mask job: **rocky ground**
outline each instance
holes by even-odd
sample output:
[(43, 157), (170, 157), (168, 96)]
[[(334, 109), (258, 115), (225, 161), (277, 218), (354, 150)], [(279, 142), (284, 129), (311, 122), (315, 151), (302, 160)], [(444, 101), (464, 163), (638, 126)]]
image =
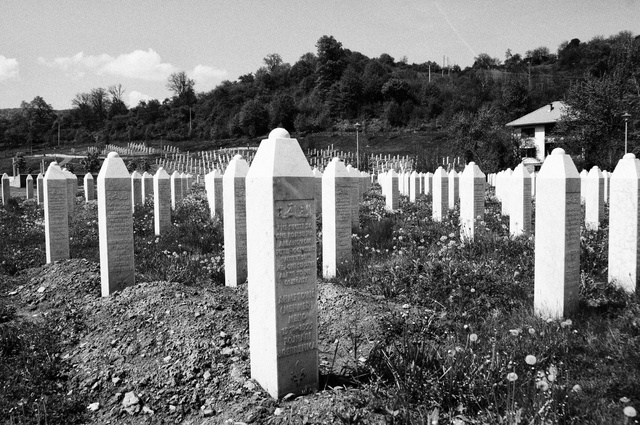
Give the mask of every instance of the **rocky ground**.
[(15, 320), (48, 325), (60, 343), (59, 352), (50, 354), (61, 361), (63, 368), (57, 387), (62, 397), (86, 410), (81, 418), (84, 423), (140, 424), (146, 423), (223, 424), (258, 423), (262, 424), (375, 423), (393, 423), (393, 413), (374, 403), (370, 393), (374, 387), (367, 382), (365, 360), (380, 333), (380, 317), (394, 311), (403, 314), (408, 308), (327, 282), (319, 282), (319, 355), (321, 383), (317, 393), (275, 401), (250, 378), (247, 290), (246, 285), (236, 289), (214, 286), (189, 286), (168, 282), (141, 282), (109, 298), (100, 297), (99, 265), (82, 259), (73, 259), (27, 270), (0, 285), (0, 296), (17, 310)]

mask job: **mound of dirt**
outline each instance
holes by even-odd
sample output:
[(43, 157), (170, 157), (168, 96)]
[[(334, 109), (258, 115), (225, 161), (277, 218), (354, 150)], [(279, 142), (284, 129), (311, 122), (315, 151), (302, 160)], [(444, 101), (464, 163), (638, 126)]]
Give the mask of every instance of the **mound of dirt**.
[(328, 423), (358, 420), (362, 423), (386, 423), (385, 413), (372, 408), (366, 395), (366, 384), (356, 379), (380, 333), (380, 317), (404, 308), (381, 299), (326, 282), (319, 282), (318, 306), (319, 314), (319, 357), (321, 372), (321, 387), (316, 393), (286, 400), (274, 400), (250, 378), (247, 285), (237, 289), (215, 286), (190, 286), (169, 282), (143, 282), (105, 299), (100, 296), (99, 265), (82, 259), (63, 261), (26, 271), (0, 291), (17, 310), (16, 320), (44, 321), (53, 326), (62, 343), (60, 356), (67, 372), (67, 396), (81, 398), (87, 407), (87, 423), (186, 423), (190, 424), (263, 423)]

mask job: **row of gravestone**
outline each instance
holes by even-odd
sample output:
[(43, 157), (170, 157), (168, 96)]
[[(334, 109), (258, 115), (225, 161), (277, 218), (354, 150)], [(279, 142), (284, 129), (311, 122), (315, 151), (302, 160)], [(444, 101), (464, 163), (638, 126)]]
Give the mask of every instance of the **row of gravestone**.
[[(581, 198), (585, 206), (585, 224), (588, 229), (597, 229), (602, 221), (605, 199), (609, 205), (608, 280), (627, 291), (635, 292), (640, 269), (640, 161), (632, 154), (626, 154), (619, 162), (612, 174), (604, 174), (595, 166), (587, 175), (580, 176), (570, 157), (561, 149), (556, 149), (545, 161), (540, 171), (533, 178), (521, 163), (512, 173), (500, 173), (489, 176), (489, 183), (495, 185), (497, 197), (502, 201), (502, 214), (510, 216), (510, 233), (515, 236), (531, 233), (532, 193), (536, 198), (535, 257), (535, 285), (534, 308), (538, 316), (558, 318), (574, 312), (578, 304), (578, 291), (580, 279), (580, 225), (582, 221)], [(484, 193), (485, 177), (475, 164), (469, 163), (458, 180), (452, 172), (447, 175), (441, 167), (423, 184), (432, 191), (433, 219), (438, 222), (446, 215), (452, 184), (459, 184), (460, 224), (462, 235), (471, 239), (484, 218)], [(395, 197), (397, 184), (403, 180), (392, 170), (378, 177), (389, 208), (397, 208)], [(420, 187), (420, 178), (409, 177), (410, 186)]]
[[(246, 279), (249, 285), (251, 375), (274, 397), (317, 389), (316, 217), (318, 181), (321, 185), (322, 200), (323, 276), (332, 278), (340, 267), (349, 267), (351, 259), (351, 238), (354, 208), (359, 202), (359, 188), (368, 177), (350, 178), (346, 166), (337, 158), (330, 162), (321, 178), (315, 176), (296, 140), (290, 138), (286, 130), (276, 129), (262, 143), (250, 168), (241, 158), (234, 158), (222, 178), (222, 188), (225, 242), (225, 269), (229, 254), (237, 265), (227, 268), (228, 281), (245, 281), (238, 275), (244, 271), (237, 266), (238, 257), (246, 255)], [(558, 148), (547, 159), (537, 177), (535, 276), (535, 310), (540, 316), (559, 317), (576, 310), (579, 280), (580, 206), (579, 176), (569, 156)], [(102, 288), (104, 296), (133, 283), (133, 251), (131, 179), (122, 160), (116, 153), (109, 153), (98, 176), (98, 202)], [(631, 233), (628, 208), (621, 219), (615, 211), (619, 195), (623, 210), (635, 199), (635, 213), (631, 217), (638, 217), (638, 183), (640, 179), (640, 162), (632, 155), (625, 155), (611, 177), (611, 235), (638, 234), (638, 225)], [(460, 176), (460, 203), (462, 231), (468, 234), (483, 218), (485, 177), (475, 164), (469, 163)], [(54, 239), (63, 240), (66, 235), (54, 235), (60, 227), (53, 225), (57, 214), (59, 222), (65, 222), (66, 175), (53, 163), (45, 176), (45, 220), (48, 260), (49, 250), (63, 244), (50, 243)], [(433, 198), (433, 218), (440, 221), (448, 212), (449, 176), (440, 166), (429, 183)], [(377, 177), (387, 198), (397, 196), (398, 179), (394, 170)], [(633, 266), (626, 266), (626, 277), (633, 275), (633, 290), (638, 263), (636, 244), (618, 243), (634, 253)], [(170, 178), (161, 168), (154, 178), (154, 200), (165, 198), (157, 183)], [(207, 179), (207, 195), (216, 197), (215, 179), (220, 177), (214, 174)], [(614, 231), (616, 220), (626, 225), (625, 232)], [(609, 258), (619, 262), (630, 255), (613, 255)], [(212, 214), (218, 213), (215, 197), (212, 204)], [(622, 177), (625, 171), (635, 176), (631, 179)], [(238, 252), (244, 244), (246, 254)]]

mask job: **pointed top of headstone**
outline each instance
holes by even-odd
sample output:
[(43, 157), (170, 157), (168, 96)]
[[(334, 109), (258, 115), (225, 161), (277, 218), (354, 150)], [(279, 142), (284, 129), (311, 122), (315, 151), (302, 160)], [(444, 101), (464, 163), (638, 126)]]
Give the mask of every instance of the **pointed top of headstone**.
[(327, 175), (337, 177), (348, 177), (349, 175), (347, 168), (344, 164), (338, 157), (332, 159), (332, 160), (327, 166), (324, 173), (325, 177)]
[(52, 162), (47, 169), (46, 173), (44, 177), (44, 178), (48, 180), (53, 179), (62, 179), (66, 180), (67, 177), (60, 167), (58, 166), (57, 162)]
[(469, 162), (465, 167), (463, 171), (460, 175), (461, 177), (468, 178), (476, 178), (480, 177), (484, 178), (486, 176), (485, 175), (481, 170), (475, 163), (476, 162)]
[(27, 180), (33, 180), (33, 178), (31, 174), (29, 174), (26, 179)]
[(247, 178), (267, 176), (280, 177), (294, 176), (299, 177), (312, 177), (313, 175), (306, 157), (297, 140), (289, 137), (289, 133), (283, 129), (279, 128), (273, 130), (270, 134), (268, 139), (262, 140), (252, 162)]
[(581, 178), (570, 156), (564, 153), (564, 150), (560, 148), (553, 149), (552, 155), (547, 156), (536, 178)]
[(442, 177), (440, 178), (447, 176), (447, 174), (443, 167), (441, 166), (439, 166), (435, 172), (434, 175), (434, 177)]
[(323, 173), (316, 167), (313, 168), (312, 172), (315, 177), (320, 177), (320, 179), (323, 175)]
[(172, 178), (173, 176), (178, 177), (180, 177), (180, 173), (176, 170), (173, 170), (175, 171), (171, 174)]
[(289, 132), (283, 128), (274, 128), (270, 133), (268, 137), (268, 139), (273, 139), (271, 140), (280, 139), (289, 139), (291, 138)]
[(144, 178), (152, 177), (152, 175), (146, 171), (142, 174), (143, 179)]
[(623, 156), (623, 159), (634, 159), (636, 158), (634, 154), (632, 153), (628, 153)]
[(36, 179), (40, 179), (44, 177), (42, 173), (39, 173), (36, 178)]
[(242, 177), (246, 176), (249, 170), (249, 166), (247, 162), (243, 159), (241, 155), (235, 155), (231, 160), (228, 165), (223, 177), (224, 179), (228, 176), (235, 177)]
[(589, 172), (588, 173), (588, 177), (591, 178), (604, 178), (604, 176), (600, 170), (598, 166), (593, 166)]
[(154, 178), (167, 179), (171, 178), (163, 167), (159, 167), (156, 172)]
[(94, 178), (92, 174), (90, 173), (86, 173), (84, 177), (85, 180), (93, 180)]
[(116, 152), (110, 152), (107, 156), (102, 165), (100, 171), (98, 175), (98, 180), (109, 178), (130, 178), (130, 176), (126, 166), (123, 160), (119, 156)]
[(132, 178), (140, 178), (142, 177), (135, 169), (131, 175)]
[(512, 178), (530, 178), (531, 176), (527, 169), (524, 165), (523, 163), (520, 163), (514, 170), (511, 175)]
[(453, 169), (447, 174), (451, 177), (457, 177), (458, 175), (458, 174), (455, 169)]

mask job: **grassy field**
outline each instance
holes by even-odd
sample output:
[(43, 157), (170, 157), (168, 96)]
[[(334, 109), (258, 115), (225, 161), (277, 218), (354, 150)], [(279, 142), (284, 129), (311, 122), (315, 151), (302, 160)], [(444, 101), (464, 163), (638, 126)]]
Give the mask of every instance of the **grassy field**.
[[(378, 326), (376, 334), (365, 334), (364, 318), (338, 319), (337, 313), (320, 319), (340, 329), (351, 364), (340, 371), (344, 385), (290, 401), (280, 401), (263, 412), (259, 423), (320, 423), (309, 418), (329, 415), (335, 423), (452, 424), (636, 424), (635, 412), (640, 406), (640, 305), (637, 296), (625, 294), (606, 281), (608, 226), (594, 232), (582, 228), (580, 312), (562, 320), (544, 320), (533, 316), (534, 236), (509, 237), (508, 224), (491, 192), (486, 193), (485, 230), (473, 241), (461, 240), (456, 209), (443, 223), (430, 220), (431, 200), (424, 196), (414, 204), (403, 197), (399, 211), (387, 212), (379, 189), (367, 193), (360, 209), (360, 228), (351, 238), (355, 262), (350, 271), (322, 284), (355, 291), (387, 307), (377, 310), (373, 320)], [(0, 210), (0, 230), (4, 236), (0, 254), (0, 274), (13, 284), (0, 292), (0, 338), (3, 342), (0, 354), (0, 371), (6, 383), (0, 394), (0, 410), (6, 418), (11, 411), (13, 423), (33, 423), (45, 408), (50, 418), (76, 414), (78, 406), (86, 406), (100, 396), (87, 388), (74, 390), (74, 398), (42, 398), (56, 382), (67, 393), (79, 370), (61, 370), (57, 333), (19, 320), (7, 291), (18, 291), (44, 262), (42, 211), (30, 203), (14, 202)], [(147, 206), (136, 211), (134, 218), (136, 282), (168, 281), (180, 292), (193, 292), (193, 302), (198, 304), (198, 292), (223, 285), (224, 268), (221, 221), (211, 219), (201, 186), (196, 189), (173, 216), (174, 228), (168, 235), (158, 238), (153, 235), (152, 210)], [(70, 233), (72, 257), (99, 262), (96, 204), (79, 205)], [(81, 291), (62, 296), (56, 309), (76, 318), (78, 307), (62, 307), (68, 303), (87, 303), (90, 298)], [(147, 402), (156, 412), (156, 420), (171, 417), (168, 407), (151, 399)], [(225, 401), (241, 411), (254, 392)], [(188, 355), (207, 357), (208, 342), (202, 339)], [(132, 336), (120, 335), (119, 339), (145, 339), (143, 324), (135, 324)], [(48, 362), (35, 363), (30, 359), (35, 346), (38, 353), (48, 352)], [(75, 327), (94, 331), (110, 329), (106, 322)], [(184, 410), (185, 418), (198, 414), (198, 403)], [(103, 358), (99, 346), (82, 358)], [(105, 421), (84, 413), (83, 423)], [(333, 363), (323, 366), (323, 376), (331, 376)], [(174, 391), (194, 391), (187, 381)], [(127, 311), (115, 297), (114, 312)], [(143, 379), (129, 369), (131, 383)], [(233, 391), (221, 386), (214, 394), (227, 394)], [(98, 364), (87, 364), (86, 370), (100, 370)], [(159, 383), (144, 394), (165, 388)], [(68, 351), (88, 350), (72, 344)], [(111, 340), (93, 333), (90, 339)], [(246, 334), (242, 333), (238, 343), (245, 344)], [(75, 280), (73, 284), (82, 289), (83, 282)], [(323, 336), (329, 345), (334, 337)], [(322, 262), (319, 246), (318, 269)], [(332, 402), (324, 405), (329, 393)]]

